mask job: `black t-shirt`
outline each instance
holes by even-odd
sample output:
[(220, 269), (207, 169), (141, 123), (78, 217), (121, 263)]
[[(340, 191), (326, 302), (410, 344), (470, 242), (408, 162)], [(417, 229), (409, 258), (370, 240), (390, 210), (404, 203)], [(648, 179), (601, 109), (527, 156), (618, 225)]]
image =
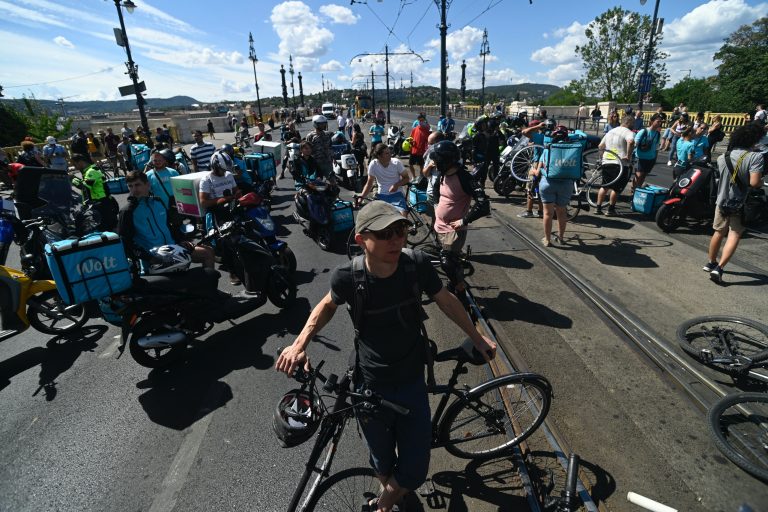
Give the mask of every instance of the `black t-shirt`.
[[(361, 375), (367, 384), (379, 383), (383, 384), (412, 382), (424, 376), (425, 346), (420, 331), (421, 321), (412, 283), (407, 282), (405, 255), (401, 255), (398, 271), (388, 278), (377, 278), (366, 271), (367, 287), (367, 299), (364, 306), (359, 353)], [(336, 267), (331, 278), (331, 295), (335, 304), (354, 304), (354, 279), (352, 271), (352, 262)], [(441, 290), (442, 282), (426, 256), (422, 254), (416, 257), (416, 273), (421, 291), (431, 297)]]

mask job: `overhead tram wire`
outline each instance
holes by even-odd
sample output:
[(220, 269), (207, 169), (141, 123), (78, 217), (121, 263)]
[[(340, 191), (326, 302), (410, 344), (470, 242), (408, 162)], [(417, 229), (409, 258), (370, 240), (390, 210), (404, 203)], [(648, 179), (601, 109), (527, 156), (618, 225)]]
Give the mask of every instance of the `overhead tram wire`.
[(36, 86), (40, 85), (44, 85), (82, 78), (106, 72), (109, 72), (113, 70), (113, 67), (108, 67), (103, 69), (89, 73), (81, 75), (66, 78), (62, 79), (54, 80), (44, 82), (29, 84), (17, 85), (5, 86), (4, 89), (18, 88)]
[(465, 28), (475, 21), (481, 16), (504, 1), (505, 0), (491, 0), (486, 8), (473, 18), (460, 28), (458, 30)]
[(390, 28), (382, 19), (370, 6), (367, 2), (365, 4), (368, 8), (389, 32), (390, 35), (392, 35), (399, 41), (403, 44), (407, 44), (406, 42), (401, 39), (398, 35), (394, 33), (394, 27)]

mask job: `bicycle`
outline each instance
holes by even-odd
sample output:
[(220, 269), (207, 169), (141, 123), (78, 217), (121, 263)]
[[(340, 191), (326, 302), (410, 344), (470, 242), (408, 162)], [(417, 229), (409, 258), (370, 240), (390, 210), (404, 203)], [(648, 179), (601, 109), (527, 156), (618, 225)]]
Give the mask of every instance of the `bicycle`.
[[(442, 396), (432, 416), (432, 448), (442, 447), (457, 457), (471, 459), (487, 459), (507, 452), (531, 435), (540, 425), (548, 413), (552, 394), (551, 385), (543, 376), (532, 373), (516, 373), (494, 378), (472, 388), (464, 385), (462, 389), (457, 389), (459, 375), (467, 373), (466, 364), (479, 365), (485, 364), (485, 358), (473, 348), (471, 340), (466, 340), (462, 346), (437, 353), (433, 343), (434, 362), (457, 361), (447, 384), (430, 386), (428, 393)], [(324, 384), (322, 389), (335, 399), (330, 410), (323, 404), (324, 411), (315, 443), (288, 508), (288, 512), (311, 512), (321, 505), (323, 510), (333, 506), (340, 510), (357, 511), (379, 494), (379, 482), (373, 468), (351, 468), (330, 476), (330, 469), (346, 424), (361, 410), (373, 411), (380, 407), (386, 407), (400, 414), (409, 414), (407, 409), (382, 399), (370, 390), (352, 390), (352, 368), (348, 369), (340, 379), (335, 374), (323, 375), (320, 371), (325, 361), (321, 361), (317, 367), (307, 372), (298, 367), (293, 376), (306, 389), (319, 394), (317, 380)], [(354, 478), (354, 484), (336, 486), (338, 481)], [(452, 395), (456, 399), (448, 404)], [(314, 480), (307, 486), (314, 474)]]
[(768, 373), (754, 371), (768, 368), (768, 326), (752, 320), (735, 316), (723, 315), (697, 317), (689, 320), (679, 326), (676, 333), (677, 340), (683, 350), (704, 364), (731, 375), (737, 382), (747, 377), (768, 382)]
[(712, 406), (707, 415), (709, 430), (718, 448), (726, 457), (743, 470), (762, 481), (768, 483), (768, 393), (745, 392), (727, 395)]

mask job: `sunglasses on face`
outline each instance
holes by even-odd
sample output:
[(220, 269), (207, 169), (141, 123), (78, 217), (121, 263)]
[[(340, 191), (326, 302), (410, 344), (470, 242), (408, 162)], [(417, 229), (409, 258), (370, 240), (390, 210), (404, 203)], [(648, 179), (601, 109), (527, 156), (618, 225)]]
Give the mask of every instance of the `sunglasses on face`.
[(394, 237), (401, 238), (405, 237), (407, 233), (408, 225), (405, 223), (399, 223), (383, 230), (375, 231), (366, 230), (365, 233), (369, 233), (373, 235), (377, 240), (390, 240)]

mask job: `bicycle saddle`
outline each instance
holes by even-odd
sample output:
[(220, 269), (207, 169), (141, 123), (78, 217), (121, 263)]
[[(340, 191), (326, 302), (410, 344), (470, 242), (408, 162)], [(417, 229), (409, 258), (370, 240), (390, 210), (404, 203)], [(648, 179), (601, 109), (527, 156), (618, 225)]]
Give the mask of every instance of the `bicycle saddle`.
[(468, 337), (462, 344), (461, 346), (443, 351), (435, 355), (434, 361), (439, 362), (443, 362), (453, 360), (465, 363), (469, 363), (475, 365), (481, 365), (486, 363), (485, 359), (481, 353), (476, 350), (472, 341)]

